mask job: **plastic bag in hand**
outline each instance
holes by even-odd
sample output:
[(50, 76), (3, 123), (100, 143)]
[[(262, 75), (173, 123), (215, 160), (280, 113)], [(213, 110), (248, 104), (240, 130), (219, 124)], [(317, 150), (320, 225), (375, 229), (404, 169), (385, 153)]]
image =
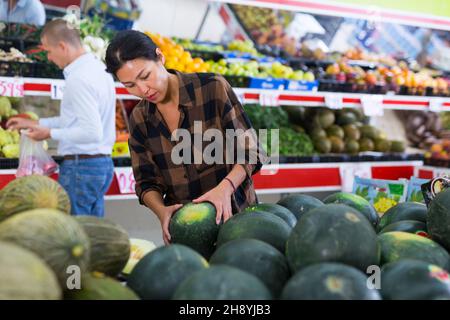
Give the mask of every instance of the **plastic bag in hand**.
[(19, 166), (15, 177), (19, 177), (26, 176), (35, 174), (38, 175), (50, 175), (56, 172), (58, 168), (58, 165), (46, 151), (43, 146), (43, 141), (36, 141), (32, 139), (26, 135), (26, 131), (22, 131), (20, 139), (20, 151)]

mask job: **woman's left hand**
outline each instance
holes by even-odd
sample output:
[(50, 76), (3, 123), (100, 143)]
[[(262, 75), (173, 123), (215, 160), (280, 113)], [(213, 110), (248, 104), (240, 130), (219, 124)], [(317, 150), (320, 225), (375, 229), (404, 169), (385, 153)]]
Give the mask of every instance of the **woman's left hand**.
[(216, 223), (220, 224), (222, 217), (224, 222), (228, 220), (232, 215), (231, 201), (231, 197), (233, 193), (233, 189), (231, 185), (227, 180), (223, 180), (218, 186), (212, 189), (200, 197), (192, 201), (195, 203), (205, 202), (207, 201), (211, 202), (216, 208)]

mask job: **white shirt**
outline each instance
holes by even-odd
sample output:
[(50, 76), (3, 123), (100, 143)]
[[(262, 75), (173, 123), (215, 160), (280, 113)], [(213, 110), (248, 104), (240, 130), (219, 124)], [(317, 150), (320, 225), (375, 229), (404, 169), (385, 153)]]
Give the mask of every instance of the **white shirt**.
[(90, 53), (86, 53), (75, 60), (64, 69), (65, 84), (64, 93), (61, 105), (59, 117), (47, 118), (40, 119), (39, 124), (45, 127), (51, 128), (50, 134), (52, 139), (59, 141), (58, 155), (89, 154), (111, 154), (113, 145), (115, 141), (115, 111), (116, 101), (114, 80), (110, 74), (105, 71), (105, 65)]
[(31, 24), (41, 26), (45, 24), (46, 16), (44, 7), (39, 0), (19, 0), (16, 5), (15, 8), (8, 12), (8, 0), (0, 0), (0, 21), (18, 23)]

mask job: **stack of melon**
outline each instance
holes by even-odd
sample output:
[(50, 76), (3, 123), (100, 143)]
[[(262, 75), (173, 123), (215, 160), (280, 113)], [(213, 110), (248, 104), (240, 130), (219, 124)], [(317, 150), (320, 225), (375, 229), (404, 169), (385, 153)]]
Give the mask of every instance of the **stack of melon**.
[(137, 299), (136, 294), (115, 279), (127, 263), (130, 255), (130, 240), (125, 230), (118, 225), (107, 220), (84, 216), (76, 217), (70, 216), (70, 203), (67, 193), (56, 181), (44, 176), (28, 176), (14, 180), (0, 191), (0, 299)]
[(450, 299), (450, 256), (448, 252), (450, 245), (450, 190), (436, 198), (429, 210), (421, 203), (404, 203), (398, 205), (379, 217), (371, 204), (357, 195), (340, 192), (332, 195), (321, 201), (310, 196), (298, 194), (285, 197), (276, 204), (258, 204), (238, 213), (224, 223), (216, 224), (216, 210), (211, 204), (188, 204), (175, 213), (170, 223), (171, 245), (157, 249), (144, 257), (130, 275), (128, 285), (143, 299), (344, 299), (368, 300), (389, 299)]

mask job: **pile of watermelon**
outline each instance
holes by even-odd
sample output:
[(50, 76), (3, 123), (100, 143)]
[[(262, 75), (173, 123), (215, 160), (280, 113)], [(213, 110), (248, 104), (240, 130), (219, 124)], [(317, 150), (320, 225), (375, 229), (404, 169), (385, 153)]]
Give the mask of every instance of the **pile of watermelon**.
[(133, 291), (118, 280), (121, 273), (129, 262), (131, 242), (127, 233), (122, 227), (108, 220), (85, 216), (70, 217), (70, 200), (64, 189), (53, 179), (43, 176), (28, 176), (14, 180), (0, 191), (0, 299), (17, 300), (26, 299), (51, 300), (62, 299), (102, 300), (111, 299), (118, 300), (140, 299)]
[(130, 238), (122, 227), (108, 220), (84, 216), (70, 217), (70, 202), (68, 196), (58, 183), (48, 177), (32, 176), (14, 180), (0, 191), (0, 299), (101, 299), (250, 300), (284, 299), (289, 300), (343, 300), (450, 299), (450, 190), (443, 191), (435, 198), (428, 209), (420, 203), (402, 203), (390, 209), (380, 217), (369, 202), (357, 195), (340, 192), (321, 200), (307, 195), (297, 194), (285, 197), (276, 204), (262, 203), (248, 208), (232, 217), (224, 223), (216, 224), (216, 209), (211, 203), (187, 204), (174, 213), (170, 222), (171, 244), (157, 248), (146, 247)]
[(219, 225), (215, 224), (216, 214), (215, 207), (208, 203), (186, 205), (177, 211), (172, 218), (169, 229), (172, 237), (172, 244), (150, 252), (136, 266), (129, 276), (128, 285), (141, 299), (223, 299), (352, 300), (409, 299), (450, 299), (450, 191), (440, 193), (428, 210), (424, 204), (410, 202), (398, 204), (380, 217), (370, 203), (357, 195), (341, 192), (333, 194), (321, 201), (308, 195), (296, 194), (284, 198), (276, 204), (263, 203), (250, 207)]

